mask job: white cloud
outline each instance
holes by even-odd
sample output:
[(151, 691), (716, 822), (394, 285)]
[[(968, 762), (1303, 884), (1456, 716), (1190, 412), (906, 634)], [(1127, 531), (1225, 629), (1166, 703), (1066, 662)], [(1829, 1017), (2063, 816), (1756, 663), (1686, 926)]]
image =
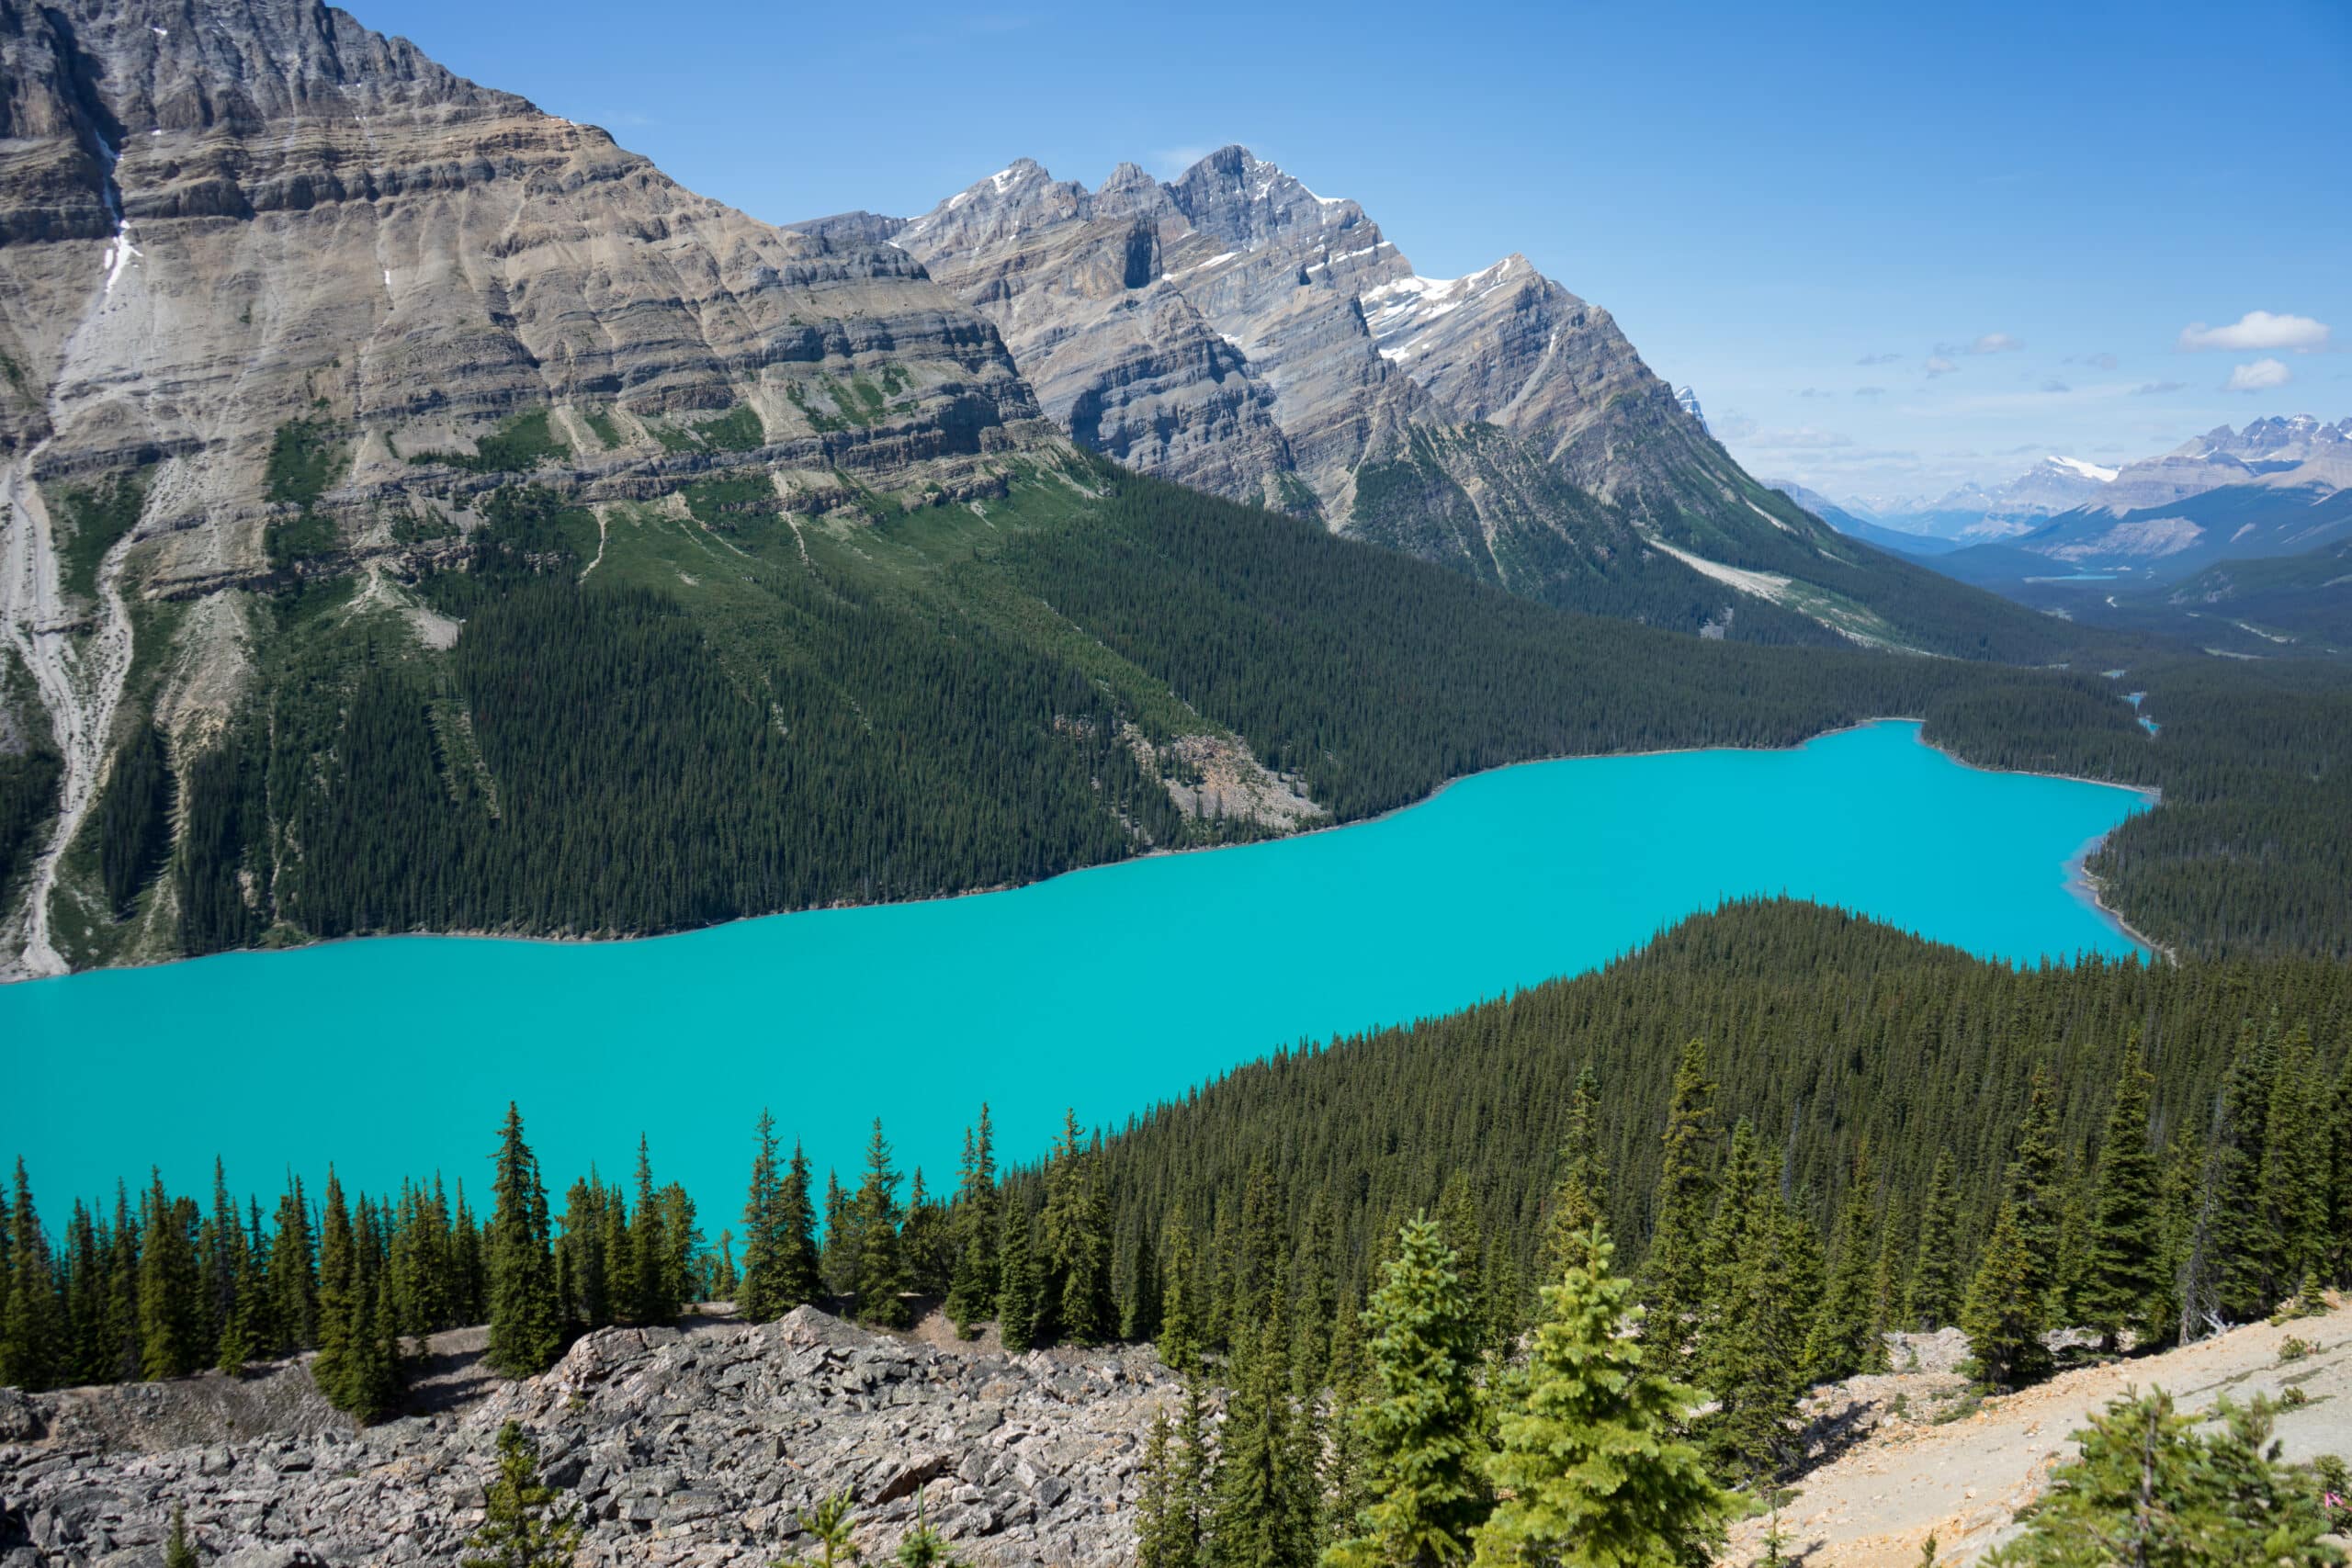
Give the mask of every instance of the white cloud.
[(2197, 321), (2182, 331), (2177, 346), (2184, 351), (2211, 350), (2232, 352), (2282, 349), (2306, 352), (2324, 346), (2331, 336), (2330, 327), (2312, 318), (2256, 310), (2248, 312), (2234, 323), (2214, 328)]
[(1743, 445), (1779, 451), (1815, 451), (1853, 446), (1852, 438), (1841, 434), (1807, 427), (1754, 430), (1740, 438)]
[(1973, 355), (1990, 355), (2020, 350), (2024, 345), (2020, 341), (2005, 333), (1992, 333), (1981, 336), (1966, 348), (1965, 352)]
[(2224, 390), (2251, 393), (2284, 386), (2292, 379), (2291, 372), (2284, 363), (2275, 358), (2265, 358), (2233, 367)]
[(2143, 383), (2132, 389), (2132, 395), (2162, 395), (2184, 389), (2187, 383), (2176, 381)]
[(1894, 353), (1883, 353), (1865, 355), (1855, 362), (1861, 367), (1876, 367), (1898, 362), (1905, 356)]
[(2065, 394), (2073, 389), (2068, 384), (2056, 378), (2044, 379), (2041, 386), (2041, 391), (2046, 394)]
[(1955, 372), (1959, 367), (1952, 360), (1940, 355), (1929, 356), (1926, 363), (1926, 372), (1928, 377), (1933, 378)]

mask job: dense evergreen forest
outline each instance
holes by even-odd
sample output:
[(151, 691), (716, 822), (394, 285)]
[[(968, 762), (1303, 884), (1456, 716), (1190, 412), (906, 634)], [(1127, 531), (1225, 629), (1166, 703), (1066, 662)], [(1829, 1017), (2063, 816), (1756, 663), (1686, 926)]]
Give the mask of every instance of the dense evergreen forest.
[[(997, 526), (910, 514), (848, 543), (800, 540), (770, 513), (713, 504), (677, 546), (743, 571), (730, 587), (608, 554), (594, 517), (539, 488), (495, 491), (466, 551), (410, 591), (463, 629), (447, 653), (424, 650), (400, 614), (359, 614), (350, 581), (288, 576), (273, 594), (254, 694), (220, 744), (181, 758), (134, 730), (85, 830), (108, 907), (127, 916), (144, 896), (165, 899), (183, 952), (412, 929), (599, 932), (665, 931), (781, 909), (894, 899), (1022, 882), (1156, 848), (1252, 837), (1250, 822), (1183, 818), (1162, 785), (1179, 733), (1233, 733), (1342, 821), (1415, 801), (1452, 776), (1532, 757), (1706, 745), (1777, 746), (1881, 714), (1924, 716), (1929, 738), (1980, 763), (2093, 775), (2162, 788), (2165, 803), (2120, 831), (2094, 863), (2112, 902), (2158, 942), (2199, 954), (2352, 953), (2352, 848), (2344, 836), (2352, 684), (2314, 667), (2263, 669), (2101, 646), (2096, 658), (2132, 660), (2127, 679), (1845, 649), (1736, 645), (1551, 609), (1314, 526), (1085, 463), (1022, 490)], [(2165, 724), (2153, 740), (2119, 696), (2128, 684)], [(31, 752), (9, 773), (37, 784), (47, 759)], [(652, 549), (641, 526), (611, 551)]]

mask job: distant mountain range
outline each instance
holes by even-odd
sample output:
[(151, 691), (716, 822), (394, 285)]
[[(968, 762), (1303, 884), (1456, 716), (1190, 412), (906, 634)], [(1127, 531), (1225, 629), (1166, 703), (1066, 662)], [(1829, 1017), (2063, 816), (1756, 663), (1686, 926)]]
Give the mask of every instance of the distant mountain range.
[(2240, 430), (2222, 425), (2160, 456), (2109, 468), (2074, 457), (2051, 457), (2004, 486), (1964, 486), (1929, 502), (1899, 502), (1872, 511), (1820, 498), (1839, 514), (1815, 513), (1856, 537), (1917, 556), (1938, 557), (1940, 569), (1969, 581), (2000, 585), (2042, 574), (2135, 571), (2174, 580), (2220, 560), (2297, 555), (2352, 534), (2352, 417), (2333, 425), (2306, 414), (2256, 419)]

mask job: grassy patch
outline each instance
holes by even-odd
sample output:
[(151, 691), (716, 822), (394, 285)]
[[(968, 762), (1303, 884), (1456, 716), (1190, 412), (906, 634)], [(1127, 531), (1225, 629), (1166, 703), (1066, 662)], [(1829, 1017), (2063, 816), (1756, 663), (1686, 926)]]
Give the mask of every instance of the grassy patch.
[(309, 418), (284, 423), (276, 430), (266, 470), (267, 495), (272, 502), (311, 507), (333, 482), (343, 466), (344, 449), (331, 423), (322, 418)]
[(552, 429), (549, 412), (542, 407), (509, 417), (492, 434), (479, 440), (475, 455), (433, 452), (411, 455), (406, 460), (415, 465), (444, 465), (470, 472), (484, 473), (527, 472), (547, 458), (567, 451), (566, 444)]
[(88, 600), (96, 596), (97, 570), (107, 552), (136, 525), (144, 500), (147, 477), (143, 469), (115, 475), (91, 487), (68, 490), (60, 494), (61, 508), (66, 513), (71, 531), (60, 548), (60, 582), (67, 594)]
[(706, 526), (721, 533), (736, 533), (753, 519), (773, 519), (782, 509), (774, 487), (763, 476), (734, 476), (702, 479), (687, 486), (683, 493), (689, 512)]
[(699, 433), (710, 448), (720, 450), (744, 451), (754, 450), (765, 445), (765, 433), (756, 411), (748, 404), (737, 404), (722, 418), (701, 426)]
[(609, 409), (590, 409), (582, 411), (583, 419), (604, 447), (609, 450), (621, 446), (624, 443), (617, 423)]
[(292, 518), (271, 521), (265, 529), (265, 550), (269, 564), (274, 570), (284, 570), (304, 560), (334, 553), (339, 544), (339, 532), (333, 517), (306, 508)]
[(801, 388), (797, 384), (787, 387), (786, 396), (814, 431), (820, 434), (834, 433), (850, 428), (849, 422), (814, 408), (809, 405)]

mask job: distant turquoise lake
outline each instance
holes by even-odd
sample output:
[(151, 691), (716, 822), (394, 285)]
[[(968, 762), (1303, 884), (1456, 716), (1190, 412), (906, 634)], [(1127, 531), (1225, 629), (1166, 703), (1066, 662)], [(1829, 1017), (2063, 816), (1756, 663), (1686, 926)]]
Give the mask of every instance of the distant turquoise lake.
[(1011, 891), (923, 903), (776, 916), (659, 940), (587, 944), (401, 936), (0, 987), (0, 1039), (15, 1089), (0, 1156), (24, 1156), (49, 1222), (158, 1162), (174, 1190), (203, 1194), (218, 1152), (235, 1191), (276, 1192), (289, 1168), (315, 1182), (334, 1157), (346, 1184), (376, 1192), (436, 1169), (486, 1209), (493, 1132), (509, 1097), (517, 1100), (554, 1195), (591, 1164), (625, 1180), (642, 1130), (660, 1179), (685, 1181), (711, 1237), (737, 1221), (760, 1107), (853, 1183), (867, 1123), (880, 1114), (906, 1171), (921, 1164), (933, 1190), (951, 1184), (962, 1130), (989, 1100), (1004, 1156), (1027, 1158), (1045, 1148), (1065, 1106), (1106, 1125), (1279, 1046), (1437, 1013), (1607, 962), (1682, 917), (1737, 896), (1787, 894), (1849, 908), (1982, 955), (2023, 962), (2140, 951), (2073, 886), (2072, 862), (2145, 801), (2119, 787), (1970, 769), (1922, 743), (1913, 723), (1882, 722), (1780, 751), (1714, 750), (1532, 763), (1472, 777), (1384, 819), (1270, 843), (1100, 867)]

